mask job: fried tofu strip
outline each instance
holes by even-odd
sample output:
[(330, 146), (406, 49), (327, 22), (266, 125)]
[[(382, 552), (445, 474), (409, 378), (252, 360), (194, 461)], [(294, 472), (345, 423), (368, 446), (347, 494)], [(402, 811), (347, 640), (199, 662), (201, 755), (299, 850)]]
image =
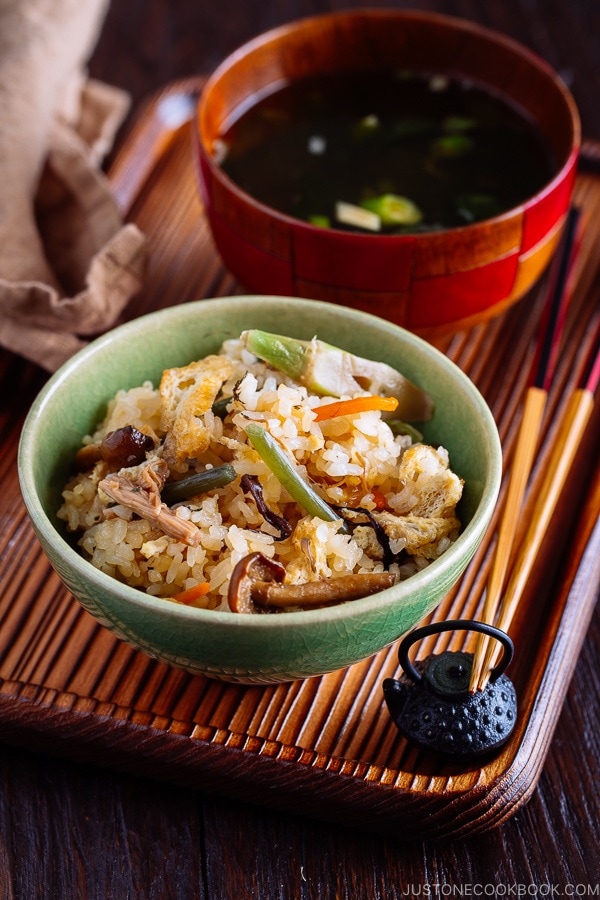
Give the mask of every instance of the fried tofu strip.
[(167, 369), (163, 373), (159, 387), (162, 406), (161, 427), (166, 434), (163, 452), (164, 457), (171, 468), (181, 465), (185, 460), (196, 457), (208, 448), (210, 440), (210, 430), (202, 417), (210, 410), (223, 384), (233, 374), (233, 362), (224, 356), (212, 355), (184, 367)]
[(440, 517), (453, 514), (454, 509), (462, 496), (463, 482), (449, 467), (446, 451), (422, 444), (415, 444), (407, 449), (403, 454), (398, 471), (398, 478), (403, 485), (406, 502), (404, 508), (395, 507), (395, 512), (401, 515), (409, 515), (423, 517)]
[(460, 522), (455, 516), (437, 516), (427, 517), (410, 515), (404, 516), (397, 516), (384, 512), (374, 514), (374, 518), (381, 524), (391, 541), (402, 542), (408, 554), (435, 558), (437, 545), (440, 540), (460, 528)]

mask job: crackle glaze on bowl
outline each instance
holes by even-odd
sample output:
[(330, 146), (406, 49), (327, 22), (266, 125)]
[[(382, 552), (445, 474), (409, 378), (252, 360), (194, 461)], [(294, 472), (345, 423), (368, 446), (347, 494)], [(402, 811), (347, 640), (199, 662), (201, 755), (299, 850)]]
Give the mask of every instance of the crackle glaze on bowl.
[[(292, 295), (319, 299), (370, 312), (427, 337), (467, 327), (499, 314), (526, 294), (545, 269), (560, 239), (573, 187), (581, 138), (579, 117), (573, 97), (561, 79), (543, 59), (510, 38), (472, 22), (434, 13), (409, 10), (361, 9), (309, 17), (273, 29), (244, 44), (224, 60), (207, 81), (199, 101), (196, 134), (200, 190), (212, 234), (223, 261), (248, 292)], [(270, 209), (237, 186), (224, 172), (217, 162), (221, 134), (240, 111), (283, 84), (311, 76), (347, 70), (358, 71), (382, 67), (440, 73), (474, 82), (520, 109), (535, 124), (557, 159), (557, 173), (532, 197), (502, 215), (462, 227), (411, 235), (372, 235), (320, 228)]]
[[(280, 682), (322, 674), (350, 665), (393, 643), (431, 612), (459, 578), (481, 540), (492, 515), (501, 479), (501, 448), (492, 414), (471, 381), (447, 358), (421, 339), (382, 319), (327, 303), (283, 297), (249, 296), (199, 301), (152, 313), (117, 328), (90, 344), (50, 378), (31, 408), (23, 429), (19, 450), (19, 474), (24, 501), (40, 544), (64, 583), (87, 610), (122, 639), (151, 656), (191, 672), (243, 683)], [(365, 356), (392, 364), (431, 393), (437, 406), (434, 418), (425, 428), (425, 439), (449, 449), (452, 467), (466, 480), (460, 511), (465, 526), (457, 542), (438, 560), (408, 580), (376, 595), (331, 608), (278, 615), (248, 616), (186, 607), (148, 596), (95, 569), (77, 552), (56, 515), (75, 451), (105, 411), (106, 403), (119, 389), (136, 386), (149, 379), (156, 385), (164, 368), (183, 365), (217, 350), (221, 343), (248, 328), (261, 328), (305, 339), (315, 336)]]

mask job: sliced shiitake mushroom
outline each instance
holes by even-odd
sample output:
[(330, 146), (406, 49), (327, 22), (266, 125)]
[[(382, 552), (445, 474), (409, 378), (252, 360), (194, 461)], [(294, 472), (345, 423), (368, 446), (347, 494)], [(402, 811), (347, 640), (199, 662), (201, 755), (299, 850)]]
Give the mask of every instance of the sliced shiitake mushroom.
[(388, 572), (352, 574), (335, 578), (297, 584), (286, 584), (270, 582), (254, 582), (252, 589), (252, 598), (255, 604), (271, 608), (287, 608), (292, 607), (307, 608), (327, 606), (365, 597), (391, 587), (395, 582), (394, 576)]
[(253, 604), (253, 588), (256, 582), (264, 583), (281, 582), (285, 574), (285, 568), (279, 563), (259, 552), (255, 552), (241, 559), (234, 568), (230, 580), (228, 592), (228, 602), (231, 610), (240, 613), (254, 613), (262, 611)]
[(282, 565), (258, 552), (243, 557), (234, 569), (231, 577), (228, 596), (229, 607), (235, 612), (256, 613), (285, 608), (314, 608), (332, 605), (367, 596), (391, 587), (395, 582), (395, 577), (389, 572), (354, 574), (299, 584), (282, 584), (286, 572)]
[(268, 507), (264, 499), (262, 486), (257, 476), (246, 474), (241, 477), (241, 486), (244, 492), (251, 494), (259, 511), (267, 523), (280, 532), (277, 540), (283, 540), (291, 535), (292, 529), (292, 525), (284, 518), (276, 513)]
[(108, 465), (110, 471), (118, 471), (119, 469), (139, 465), (145, 460), (147, 452), (153, 449), (154, 445), (153, 438), (130, 425), (128, 425), (108, 433), (101, 442), (82, 446), (75, 456), (76, 465), (79, 471), (85, 471), (94, 465), (100, 460), (104, 460)]

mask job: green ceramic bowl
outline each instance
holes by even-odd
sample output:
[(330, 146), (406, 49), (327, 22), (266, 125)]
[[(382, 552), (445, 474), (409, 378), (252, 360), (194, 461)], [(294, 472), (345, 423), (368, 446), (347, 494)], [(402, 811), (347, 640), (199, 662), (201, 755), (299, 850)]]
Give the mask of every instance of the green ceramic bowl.
[[(19, 468), (22, 492), (35, 532), (49, 560), (71, 592), (88, 611), (121, 638), (152, 657), (192, 672), (243, 683), (280, 682), (322, 674), (356, 663), (396, 641), (431, 612), (460, 577), (484, 535), (494, 509), (501, 478), (501, 448), (493, 417), (474, 385), (454, 364), (424, 341), (381, 319), (328, 303), (277, 297), (251, 296), (199, 301), (150, 314), (110, 331), (76, 355), (49, 379), (28, 414), (20, 441)], [(196, 609), (157, 600), (120, 583), (96, 569), (79, 555), (55, 514), (79, 442), (104, 413), (107, 401), (121, 388), (129, 388), (149, 379), (157, 384), (164, 367), (180, 366), (217, 350), (222, 341), (250, 328), (260, 328), (304, 339), (316, 336), (364, 356), (389, 362), (432, 394), (437, 412), (425, 430), (425, 439), (449, 449), (452, 468), (466, 480), (460, 512), (464, 527), (460, 537), (446, 553), (417, 575), (379, 594), (334, 607), (282, 615), (250, 616)]]

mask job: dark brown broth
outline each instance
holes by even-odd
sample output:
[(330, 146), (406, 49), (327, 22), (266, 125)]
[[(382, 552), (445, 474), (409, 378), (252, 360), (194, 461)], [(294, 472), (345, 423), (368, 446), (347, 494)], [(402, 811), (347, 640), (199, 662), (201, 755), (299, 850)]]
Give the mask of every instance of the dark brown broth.
[(550, 179), (556, 167), (538, 131), (522, 114), (485, 90), (453, 79), (377, 71), (321, 77), (287, 85), (261, 100), (244, 112), (222, 136), (227, 151), (221, 166), (236, 184), (261, 202), (291, 216), (309, 221), (317, 217), (322, 224), (345, 229), (334, 217), (337, 200), (356, 205), (385, 193), (408, 197), (423, 213), (420, 223), (382, 228), (384, 232), (412, 232), (464, 225), (502, 213), (534, 195)]

